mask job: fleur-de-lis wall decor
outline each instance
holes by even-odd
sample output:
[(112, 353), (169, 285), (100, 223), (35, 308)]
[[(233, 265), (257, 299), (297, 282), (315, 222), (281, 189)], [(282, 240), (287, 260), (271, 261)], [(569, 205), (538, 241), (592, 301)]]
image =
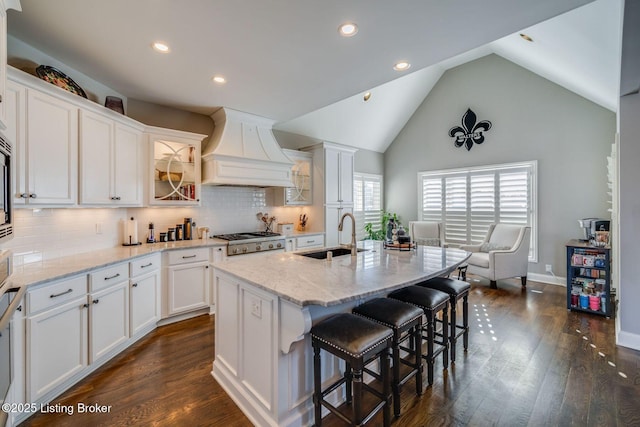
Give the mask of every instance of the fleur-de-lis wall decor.
[(492, 126), (491, 122), (487, 120), (483, 120), (477, 123), (476, 122), (477, 118), (475, 113), (471, 109), (467, 109), (461, 120), (462, 127), (460, 126), (454, 126), (449, 131), (449, 136), (454, 137), (454, 143), (456, 147), (460, 147), (464, 145), (469, 152), (475, 142), (477, 144), (482, 144), (485, 139), (483, 132), (488, 131)]

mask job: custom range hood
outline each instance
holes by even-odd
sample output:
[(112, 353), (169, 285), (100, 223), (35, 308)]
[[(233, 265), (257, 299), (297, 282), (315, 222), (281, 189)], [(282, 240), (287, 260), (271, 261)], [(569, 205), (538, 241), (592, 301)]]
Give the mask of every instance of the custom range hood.
[(202, 150), (202, 184), (215, 185), (227, 185), (269, 187), (289, 187), (293, 186), (291, 179), (291, 169), (293, 162), (284, 154), (272, 133), (272, 128), (274, 121), (254, 115), (226, 108), (220, 108), (211, 116), (214, 120), (215, 128), (210, 140)]

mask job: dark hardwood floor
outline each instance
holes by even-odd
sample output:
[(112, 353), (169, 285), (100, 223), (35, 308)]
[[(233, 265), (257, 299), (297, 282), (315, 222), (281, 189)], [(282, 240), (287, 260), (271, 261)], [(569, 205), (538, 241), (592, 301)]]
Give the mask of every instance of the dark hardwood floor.
[[(415, 396), (412, 381), (405, 387), (402, 397), (403, 415), (393, 426), (640, 426), (640, 352), (614, 346), (615, 321), (598, 316), (566, 311), (565, 288), (530, 281), (523, 291), (518, 280), (498, 281), (498, 289), (490, 289), (484, 279), (478, 282), (472, 280), (470, 303), (471, 329), (469, 351), (464, 353), (459, 343), (457, 362), (443, 372), (440, 365), (436, 367), (436, 381), (421, 397)], [(21, 426), (175, 426), (246, 426), (251, 424), (210, 375), (213, 352), (213, 317), (203, 316), (159, 328), (51, 403), (74, 406), (77, 402), (113, 405), (109, 414), (38, 414), (25, 421)], [(327, 416), (325, 426), (341, 426), (339, 420)], [(382, 425), (378, 416), (369, 423), (373, 426)]]

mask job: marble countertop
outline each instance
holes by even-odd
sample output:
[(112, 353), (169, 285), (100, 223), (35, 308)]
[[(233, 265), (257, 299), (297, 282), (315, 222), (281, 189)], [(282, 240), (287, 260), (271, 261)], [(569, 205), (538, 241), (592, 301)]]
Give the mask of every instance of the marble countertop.
[(195, 240), (158, 243), (126, 247), (122, 246), (77, 254), (58, 258), (45, 260), (14, 266), (13, 273), (8, 282), (13, 286), (30, 286), (53, 280), (64, 278), (92, 270), (152, 254), (166, 251), (191, 248), (225, 246), (227, 242), (220, 239), (213, 238), (206, 240)]
[(355, 257), (348, 255), (334, 257), (331, 261), (314, 259), (302, 256), (294, 252), (286, 252), (267, 254), (257, 257), (252, 256), (230, 257), (223, 262), (214, 265), (214, 269), (225, 272), (300, 306), (312, 305), (331, 306), (378, 294), (382, 294), (450, 272), (467, 259), (471, 254), (460, 249), (419, 246), (414, 250), (404, 251), (384, 249), (381, 242), (371, 241), (360, 241), (357, 246), (366, 249)]

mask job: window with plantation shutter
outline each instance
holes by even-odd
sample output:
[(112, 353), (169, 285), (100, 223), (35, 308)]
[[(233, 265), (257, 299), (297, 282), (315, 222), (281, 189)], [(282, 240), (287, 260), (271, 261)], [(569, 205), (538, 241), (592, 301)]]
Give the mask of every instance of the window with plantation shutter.
[(530, 261), (537, 262), (536, 201), (536, 181), (537, 161), (428, 172), (420, 172), (418, 176), (419, 220), (442, 222), (445, 230), (445, 242), (450, 245), (482, 243), (491, 223), (506, 223), (532, 226)]
[(357, 229), (356, 236), (358, 240), (364, 239), (366, 235), (364, 228), (367, 223), (371, 223), (374, 230), (380, 230), (382, 226), (382, 176), (372, 174), (354, 173), (354, 206), (353, 211), (356, 221)]

